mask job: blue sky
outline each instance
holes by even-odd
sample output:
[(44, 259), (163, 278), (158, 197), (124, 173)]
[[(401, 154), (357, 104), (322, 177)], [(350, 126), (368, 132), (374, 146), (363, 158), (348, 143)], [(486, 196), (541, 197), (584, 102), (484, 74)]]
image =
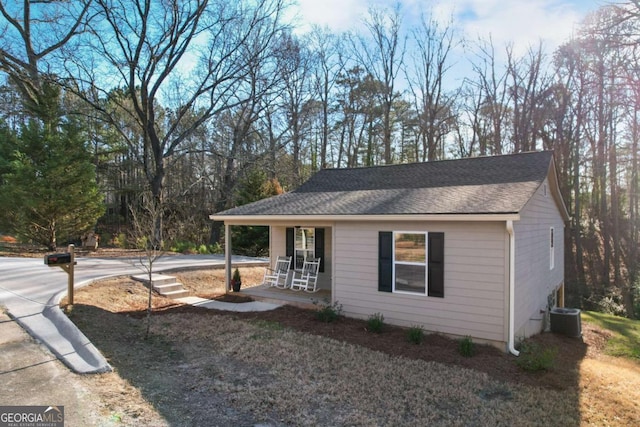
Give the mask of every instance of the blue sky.
[[(536, 45), (541, 38), (546, 47), (553, 49), (571, 36), (578, 24), (588, 13), (596, 10), (605, 4), (605, 0), (442, 0), (438, 1), (422, 0), (401, 0), (405, 24), (410, 24), (413, 19), (418, 19), (421, 10), (432, 10), (434, 15), (445, 21), (453, 15), (455, 24), (471, 39), (475, 39), (479, 36), (486, 37), (490, 34), (496, 46), (501, 46), (508, 42), (513, 42), (516, 50), (524, 50), (531, 44)], [(346, 31), (360, 27), (369, 5), (391, 7), (395, 4), (395, 0), (298, 0), (295, 9), (303, 23), (310, 23), (328, 26), (335, 31)]]

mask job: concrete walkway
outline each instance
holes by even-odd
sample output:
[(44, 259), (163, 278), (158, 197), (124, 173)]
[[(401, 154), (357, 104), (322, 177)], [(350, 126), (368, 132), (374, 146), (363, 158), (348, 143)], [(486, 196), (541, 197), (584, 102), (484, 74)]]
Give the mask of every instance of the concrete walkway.
[(241, 303), (231, 303), (205, 299), (197, 297), (186, 297), (175, 299), (175, 301), (185, 304), (189, 304), (198, 307), (227, 311), (243, 312), (262, 311), (268, 311), (279, 307), (283, 304), (278, 304), (258, 301), (254, 301)]

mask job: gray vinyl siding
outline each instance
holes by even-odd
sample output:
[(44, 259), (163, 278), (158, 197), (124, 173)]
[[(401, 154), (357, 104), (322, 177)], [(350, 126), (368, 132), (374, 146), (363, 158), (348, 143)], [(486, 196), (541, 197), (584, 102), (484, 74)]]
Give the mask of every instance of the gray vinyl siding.
[[(465, 223), (455, 222), (410, 222), (392, 223), (379, 222), (375, 223), (336, 223), (334, 270), (335, 283), (333, 300), (341, 303), (346, 316), (366, 318), (375, 313), (383, 313), (385, 322), (403, 326), (422, 325), (426, 330), (461, 336), (469, 335), (477, 339), (502, 343), (506, 342), (506, 316), (505, 291), (508, 284), (505, 230), (504, 222)], [(445, 233), (445, 267), (444, 298), (382, 292), (378, 291), (378, 231), (421, 231)]]
[[(548, 307), (548, 296), (554, 292), (564, 281), (564, 223), (549, 189), (545, 193), (544, 184), (549, 185), (547, 180), (538, 190), (521, 211), (521, 220), (514, 223), (514, 228), (516, 241), (515, 260), (515, 339), (525, 338), (541, 331), (545, 325), (545, 316), (544, 312)], [(555, 264), (553, 269), (550, 269), (550, 227), (554, 228)]]
[[(332, 254), (332, 229), (329, 227), (322, 227), (318, 226), (318, 228), (325, 228), (324, 268), (324, 272), (320, 273), (318, 277), (318, 287), (321, 289), (331, 290)], [(270, 255), (272, 263), (274, 263), (278, 256), (286, 256), (286, 230), (287, 226), (270, 226)], [(307, 224), (303, 227), (315, 228), (315, 226)], [(291, 279), (292, 272), (290, 273), (289, 281)], [(294, 227), (292, 225), (287, 227)]]

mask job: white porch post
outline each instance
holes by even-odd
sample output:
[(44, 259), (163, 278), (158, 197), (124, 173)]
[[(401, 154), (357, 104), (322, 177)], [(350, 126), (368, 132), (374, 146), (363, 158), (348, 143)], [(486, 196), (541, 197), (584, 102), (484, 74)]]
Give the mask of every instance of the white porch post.
[(332, 305), (336, 303), (336, 289), (335, 270), (336, 261), (335, 263), (336, 245), (336, 221), (331, 226), (332, 243), (331, 250), (331, 272), (330, 276), (331, 284), (330, 283), (331, 289), (330, 288), (331, 293), (331, 303)]
[(232, 255), (231, 232), (231, 226), (225, 222), (225, 288), (227, 294), (231, 289), (232, 265)]

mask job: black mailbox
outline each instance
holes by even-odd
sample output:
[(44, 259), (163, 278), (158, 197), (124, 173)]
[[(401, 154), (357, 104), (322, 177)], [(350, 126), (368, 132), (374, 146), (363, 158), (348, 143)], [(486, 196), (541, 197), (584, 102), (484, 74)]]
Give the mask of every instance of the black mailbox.
[(44, 261), (45, 265), (62, 265), (71, 263), (71, 253), (58, 253), (56, 254), (45, 255)]

